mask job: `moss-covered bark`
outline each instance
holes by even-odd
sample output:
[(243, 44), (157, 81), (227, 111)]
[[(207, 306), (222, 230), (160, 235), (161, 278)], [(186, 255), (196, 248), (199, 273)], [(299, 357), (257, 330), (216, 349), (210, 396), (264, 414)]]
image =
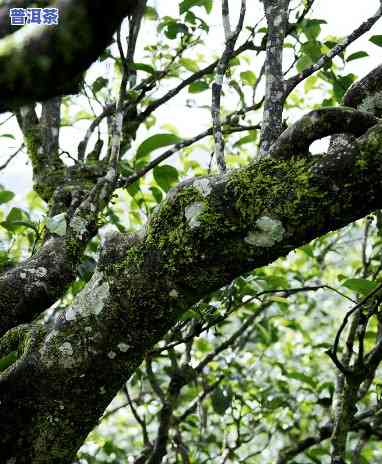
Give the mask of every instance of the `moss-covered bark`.
[(331, 157), (315, 156), (309, 159), (263, 160), (244, 169), (231, 172), (223, 177), (197, 178), (172, 191), (138, 237), (115, 234), (104, 244), (98, 268), (92, 279), (70, 307), (49, 324), (29, 326), (6, 334), (2, 341), (2, 355), (18, 348), (18, 359), (0, 376), (0, 453), (5, 460), (15, 458), (17, 463), (70, 463), (84, 439), (117, 391), (139, 365), (145, 354), (174, 324), (182, 312), (206, 294), (227, 284), (243, 273), (271, 262), (326, 232), (339, 228), (382, 206), (382, 126), (377, 124), (350, 148)]

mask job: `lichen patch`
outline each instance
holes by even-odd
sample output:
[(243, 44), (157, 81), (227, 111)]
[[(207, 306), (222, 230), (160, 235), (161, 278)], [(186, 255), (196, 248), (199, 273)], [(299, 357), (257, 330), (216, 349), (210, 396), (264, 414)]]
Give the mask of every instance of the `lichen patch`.
[(122, 342), (117, 345), (119, 350), (124, 353), (127, 352), (130, 347), (128, 344)]
[(193, 183), (193, 187), (199, 191), (203, 196), (204, 197), (208, 196), (211, 192), (212, 190), (212, 186), (210, 181), (208, 180), (210, 179), (203, 178), (202, 179), (198, 179)]
[(253, 246), (264, 247), (271, 247), (276, 243), (281, 241), (285, 233), (285, 230), (280, 220), (269, 218), (271, 217), (266, 216), (262, 216), (255, 222), (256, 228), (254, 231), (250, 231), (244, 240), (248, 244)]
[(195, 202), (185, 208), (185, 216), (189, 226), (192, 230), (200, 226), (200, 221), (199, 219), (205, 208), (205, 207), (204, 203), (200, 202)]

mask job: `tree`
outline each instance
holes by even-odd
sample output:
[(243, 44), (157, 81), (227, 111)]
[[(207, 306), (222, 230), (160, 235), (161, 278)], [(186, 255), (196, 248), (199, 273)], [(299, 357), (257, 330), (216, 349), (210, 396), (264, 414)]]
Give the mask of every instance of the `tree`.
[[(209, 40), (212, 0), (182, 0), (178, 17), (162, 16), (144, 0), (108, 0), (107, 9), (101, 0), (59, 0), (60, 27), (26, 26), (16, 32), (9, 26), (9, 7), (31, 7), (32, 1), (0, 1), (1, 110), (15, 116), (25, 142), (1, 167), (4, 171), (24, 146), (32, 166), (34, 194), (29, 196), (29, 207), (10, 207), (15, 194), (3, 188), (0, 192), (2, 237), (0, 288), (0, 423), (1, 463), (70, 463), (101, 417), (112, 418), (123, 405), (130, 410), (124, 448), (111, 438), (99, 444), (97, 456), (83, 448), (78, 458), (85, 462), (254, 462), (368, 462), (381, 456), (381, 403), (377, 375), (382, 353), (380, 308), (382, 147), (382, 66), (376, 68), (361, 79), (347, 72), (348, 62), (368, 56), (363, 50), (348, 55), (347, 47), (370, 30), (382, 16), (382, 7), (346, 38), (324, 37), (320, 26), (326, 21), (313, 17), (314, 1), (263, 0), (265, 17), (256, 25), (248, 15), (246, 1), (235, 2), (236, 16), (222, 0), (225, 49), (217, 59), (204, 65), (203, 44)], [(165, 132), (144, 133), (156, 125), (155, 111), (168, 105), (182, 92), (210, 100), (211, 127), (195, 136), (179, 137), (170, 113)], [(90, 122), (78, 148), (65, 153), (59, 143), (60, 130), (84, 119)], [(216, 171), (202, 163), (195, 144), (204, 138), (217, 166)], [(327, 152), (313, 156), (308, 150), (313, 141), (332, 135)], [(155, 44), (139, 33), (146, 20), (162, 37)], [(88, 69), (94, 61), (112, 63), (116, 74), (108, 79), (102, 67)], [(309, 105), (303, 98), (318, 91), (326, 93), (325, 100)], [(145, 48), (142, 63), (136, 61), (136, 47)], [(251, 58), (264, 61), (256, 76)], [(103, 413), (114, 397), (123, 403)], [(382, 35), (371, 35), (370, 41), (380, 47)], [(300, 115), (294, 124), (288, 121), (292, 114), (297, 109)], [(334, 252), (344, 257), (338, 265), (333, 258)], [(72, 114), (85, 100), (88, 108)], [(163, 164), (171, 155), (179, 155), (175, 161)], [(327, 310), (334, 305), (349, 312)], [(50, 2), (42, 1), (32, 5), (46, 7)], [(169, 147), (158, 156), (153, 152)]]

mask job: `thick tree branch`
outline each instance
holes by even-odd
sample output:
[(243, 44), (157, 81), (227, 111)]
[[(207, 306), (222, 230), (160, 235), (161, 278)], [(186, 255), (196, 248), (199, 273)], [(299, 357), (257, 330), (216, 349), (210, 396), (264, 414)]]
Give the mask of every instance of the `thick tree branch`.
[(282, 115), (285, 98), (284, 91), (283, 60), (283, 46), (288, 26), (288, 12), (289, 0), (264, 0), (264, 6), (268, 27), (268, 32), (266, 50), (266, 60), (265, 65), (266, 87), (259, 150), (259, 156), (267, 155), (272, 144), (278, 137), (282, 130)]
[(70, 283), (74, 280), (80, 252), (71, 246), (69, 241), (62, 237), (56, 236), (44, 244), (42, 248), (31, 258), (25, 262), (0, 275), (0, 331), (1, 335), (9, 329), (19, 324), (30, 321), (60, 298)]
[(378, 117), (382, 117), (382, 64), (369, 73), (363, 78), (353, 84), (347, 91), (343, 99), (343, 104), (347, 106), (370, 112), (374, 114)]
[[(380, 118), (382, 117), (382, 64), (370, 72), (363, 78), (356, 82), (348, 89), (343, 98), (343, 104), (361, 111), (368, 112), (373, 115)], [(331, 138), (329, 148), (329, 153), (333, 153), (350, 145), (354, 142), (355, 138), (351, 130), (346, 130), (346, 126), (343, 130), (343, 133), (334, 134)]]
[(54, 98), (47, 101), (42, 104), (42, 111), (40, 120), (38, 119), (34, 105), (22, 107), (21, 110), (16, 112), (17, 120), (24, 137), (25, 144), (27, 148), (27, 153), (31, 161), (33, 172), (33, 187), (43, 200), (49, 202), (57, 187), (63, 184), (64, 178), (64, 171), (65, 165), (59, 157), (58, 145), (60, 126), (60, 114), (61, 98)]
[[(62, 463), (69, 463), (85, 437), (121, 386), (141, 362), (145, 354), (174, 325), (180, 314), (205, 295), (229, 283), (236, 277), (256, 267), (263, 266), (314, 238), (348, 224), (382, 206), (380, 192), (382, 185), (382, 129), (379, 123), (361, 137), (351, 151), (338, 152), (335, 157), (316, 156), (307, 160), (279, 161), (265, 159), (245, 169), (234, 171), (222, 177), (194, 179), (172, 191), (139, 236), (133, 238), (122, 234), (111, 236), (104, 245), (98, 268), (92, 279), (73, 304), (48, 325), (34, 325), (33, 334), (34, 342), (20, 349), (24, 360), (20, 369), (12, 369), (12, 381), (5, 372), (0, 378), (0, 451), (7, 460), (15, 456), (20, 463), (53, 462), (59, 454)], [(42, 441), (48, 453), (37, 461), (38, 446)], [(84, 417), (80, 406), (87, 403), (89, 413)], [(2, 343), (6, 345), (7, 333)]]
[(371, 114), (344, 107), (328, 107), (312, 111), (284, 131), (272, 147), (271, 153), (273, 158), (288, 158), (292, 156), (307, 156), (309, 153), (309, 147), (314, 141), (332, 134), (335, 132), (346, 132), (356, 136), (360, 136), (367, 130), (379, 122), (378, 118)]

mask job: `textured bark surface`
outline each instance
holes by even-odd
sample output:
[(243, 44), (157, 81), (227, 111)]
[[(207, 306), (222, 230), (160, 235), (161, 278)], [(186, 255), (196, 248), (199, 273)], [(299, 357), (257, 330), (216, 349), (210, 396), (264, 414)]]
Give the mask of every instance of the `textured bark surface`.
[[(69, 307), (43, 318), (42, 313), (63, 296), (68, 285), (74, 281), (78, 264), (88, 242), (97, 231), (99, 214), (109, 202), (118, 182), (118, 153), (123, 123), (133, 124), (135, 128), (157, 108), (188, 85), (187, 80), (139, 113), (118, 111), (119, 125), (112, 138), (115, 156), (111, 165), (84, 163), (85, 147), (77, 166), (68, 167), (59, 159), (58, 146), (60, 101), (51, 100), (43, 105), (40, 121), (32, 104), (17, 113), (31, 161), (36, 191), (50, 205), (49, 218), (65, 215), (63, 236), (47, 231), (41, 247), (33, 257), (0, 275), (0, 357), (9, 356), (9, 367), (0, 374), (0, 461), (10, 464), (67, 464), (73, 461), (77, 451), (112, 399), (144, 359), (145, 354), (172, 328), (184, 311), (210, 293), (228, 284), (244, 273), (268, 264), (327, 232), (336, 230), (382, 207), (382, 125), (378, 117), (382, 116), (380, 67), (353, 86), (345, 96), (344, 103), (363, 112), (345, 108), (327, 108), (309, 113), (281, 135), (283, 105), (288, 91), (328, 61), (328, 56), (289, 82), (284, 81), (282, 66), (282, 47), (288, 24), (287, 18), (288, 0), (283, 0), (281, 12), (277, 1), (265, 0), (264, 4), (269, 28), (267, 39), (266, 91), (260, 153), (272, 155), (242, 169), (217, 176), (195, 178), (182, 183), (170, 192), (138, 235), (112, 234), (101, 247), (99, 262), (92, 278)], [(111, 0), (106, 4), (100, 0), (61, 0), (55, 3), (62, 13), (58, 28), (25, 28), (0, 40), (0, 111), (74, 91), (83, 71), (103, 52), (124, 17), (132, 13), (139, 0)], [(339, 130), (351, 132), (344, 144), (339, 143), (328, 155), (307, 156), (310, 143), (323, 136), (334, 134)], [(55, 136), (44, 133), (44, 125), (56, 129)], [(362, 28), (371, 27), (377, 15)], [(0, 7), (0, 36), (3, 14)], [(335, 56), (342, 46), (329, 53)]]
[(144, 355), (173, 325), (181, 313), (206, 294), (227, 284), (243, 273), (269, 263), (318, 236), (341, 227), (382, 206), (382, 200), (379, 194), (382, 186), (382, 127), (378, 124), (361, 137), (350, 151), (344, 151), (332, 156), (316, 156), (311, 159), (281, 161), (265, 160), (221, 177), (195, 179), (172, 191), (138, 238), (116, 233), (105, 242), (96, 274), (70, 307), (51, 321), (13, 329), (2, 338), (2, 353), (18, 350), (18, 359), (0, 377), (0, 450), (5, 459), (17, 458), (17, 463), (69, 463), (107, 405), (140, 363)]

